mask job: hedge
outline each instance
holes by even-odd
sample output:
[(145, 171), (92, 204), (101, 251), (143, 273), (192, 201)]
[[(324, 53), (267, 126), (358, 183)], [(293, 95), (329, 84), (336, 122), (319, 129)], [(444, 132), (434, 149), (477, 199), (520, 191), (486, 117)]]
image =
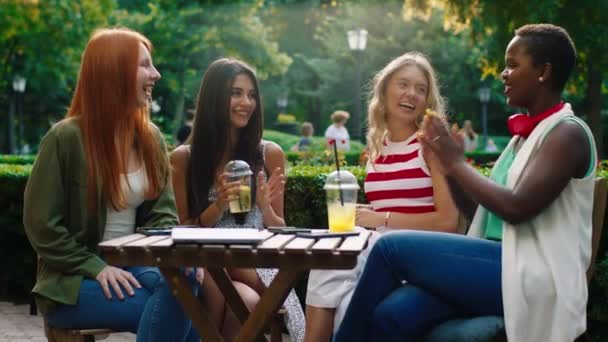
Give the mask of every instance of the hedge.
[[(22, 222), (22, 208), (24, 187), (31, 170), (31, 165), (16, 165), (0, 164), (0, 285), (0, 300), (22, 300), (26, 299), (34, 281), (35, 255), (24, 233)], [(292, 166), (287, 173), (285, 208), (286, 222), (290, 225), (301, 227), (327, 227), (326, 208), (323, 186), (327, 174), (335, 169), (331, 166)], [(597, 256), (594, 276), (589, 286), (588, 324), (590, 341), (608, 341), (608, 229), (606, 220)], [(365, 203), (363, 184), (365, 173), (364, 167), (344, 167), (356, 176), (360, 186), (359, 203)], [(608, 162), (604, 161), (600, 164), (599, 177), (608, 177)], [(480, 168), (482, 174), (488, 174), (489, 168)]]
[(27, 178), (31, 171), (31, 165), (20, 165), (0, 164), (0, 285), (0, 300), (25, 298), (28, 291), (32, 288), (34, 279), (35, 256), (23, 230), (22, 217), (23, 194)]
[[(285, 150), (286, 160), (292, 165), (328, 165), (333, 163), (333, 155), (330, 150), (325, 150), (321, 148), (312, 151), (300, 152), (296, 152)], [(465, 152), (466, 158), (479, 165), (485, 165), (494, 162), (498, 157), (500, 153), (482, 152)], [(11, 164), (22, 165), (33, 164), (36, 155), (0, 155), (0, 164)], [(346, 165), (356, 166), (360, 164), (361, 150), (355, 150), (346, 152), (339, 152)]]
[(36, 155), (0, 155), (0, 164), (15, 164), (20, 165), (33, 164), (33, 163), (35, 159)]

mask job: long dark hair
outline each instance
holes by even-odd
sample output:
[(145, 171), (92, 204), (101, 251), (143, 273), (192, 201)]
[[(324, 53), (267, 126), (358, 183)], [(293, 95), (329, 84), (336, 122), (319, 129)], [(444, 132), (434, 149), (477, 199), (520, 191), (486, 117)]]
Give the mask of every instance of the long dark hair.
[[(191, 147), (190, 160), (187, 173), (187, 197), (190, 218), (196, 217), (209, 206), (208, 193), (213, 184), (227, 146), (234, 152), (230, 159), (238, 159), (246, 161), (251, 167), (253, 172), (251, 193), (253, 206), (255, 202), (255, 182), (257, 174), (263, 166), (262, 154), (260, 148), (263, 129), (263, 115), (258, 83), (254, 71), (246, 63), (233, 59), (222, 58), (212, 63), (208, 68), (201, 83), (197, 99), (195, 117), (189, 141)], [(255, 88), (256, 107), (247, 125), (239, 131), (238, 143), (235, 147), (228, 146), (230, 142), (230, 103), (233, 83), (236, 77), (241, 74), (248, 75)]]

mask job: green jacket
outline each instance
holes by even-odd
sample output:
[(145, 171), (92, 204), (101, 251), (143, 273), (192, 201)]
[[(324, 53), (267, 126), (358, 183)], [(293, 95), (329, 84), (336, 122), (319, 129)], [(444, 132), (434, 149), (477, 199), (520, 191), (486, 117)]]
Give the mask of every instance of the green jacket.
[[(48, 313), (54, 307), (55, 303), (76, 304), (81, 283), (84, 277), (94, 279), (106, 264), (99, 254), (98, 245), (104, 234), (106, 219), (106, 201), (99, 195), (97, 201), (97, 212), (87, 214), (87, 190), (86, 159), (78, 119), (65, 119), (53, 126), (42, 140), (36, 160), (26, 186), (24, 197), (23, 218), (24, 227), (31, 244), (38, 255), (37, 280), (33, 291), (36, 295), (39, 307), (43, 313)], [(173, 226), (178, 224), (174, 196), (169, 175), (166, 175), (166, 185), (158, 199), (145, 201), (137, 208), (136, 226)], [(167, 150), (162, 136), (158, 130), (159, 143)]]

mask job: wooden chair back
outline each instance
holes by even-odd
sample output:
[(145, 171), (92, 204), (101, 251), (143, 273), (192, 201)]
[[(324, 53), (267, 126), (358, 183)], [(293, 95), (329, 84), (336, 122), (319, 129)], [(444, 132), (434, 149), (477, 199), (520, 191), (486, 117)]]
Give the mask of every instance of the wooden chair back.
[(600, 242), (605, 221), (607, 197), (608, 191), (608, 180), (605, 178), (598, 178), (595, 179), (594, 196), (592, 219), (592, 246), (591, 261), (586, 273), (588, 282), (591, 280), (594, 270), (594, 266)]

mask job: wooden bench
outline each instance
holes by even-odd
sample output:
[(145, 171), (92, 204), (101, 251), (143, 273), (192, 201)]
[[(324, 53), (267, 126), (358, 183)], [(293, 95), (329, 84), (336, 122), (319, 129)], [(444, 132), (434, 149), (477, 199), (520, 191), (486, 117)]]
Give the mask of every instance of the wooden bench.
[[(45, 335), (47, 338), (48, 342), (92, 342), (106, 339), (111, 334), (120, 332), (109, 329), (80, 329), (82, 330), (63, 329), (55, 328), (50, 326), (45, 318), (43, 318)], [(271, 322), (269, 331), (271, 342), (282, 342), (283, 325), (284, 317), (286, 313), (285, 309), (281, 308), (275, 314)]]

